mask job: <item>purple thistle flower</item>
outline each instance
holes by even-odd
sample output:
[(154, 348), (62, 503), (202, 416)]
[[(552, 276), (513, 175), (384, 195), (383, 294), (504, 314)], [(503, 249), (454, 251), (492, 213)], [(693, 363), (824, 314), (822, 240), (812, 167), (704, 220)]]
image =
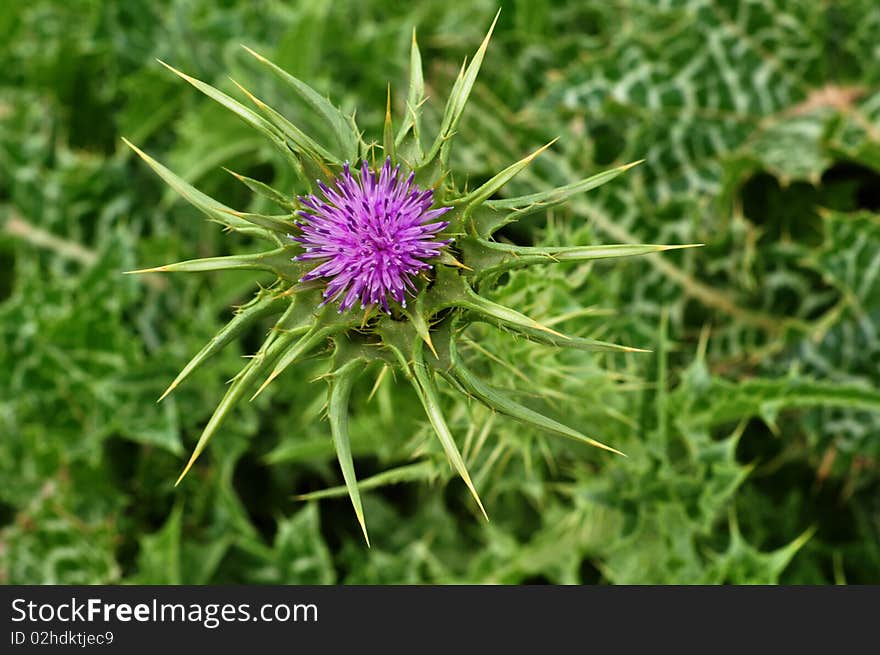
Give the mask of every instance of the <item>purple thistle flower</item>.
[(306, 251), (295, 260), (321, 260), (320, 264), (304, 276), (301, 281), (323, 278), (330, 279), (323, 293), (324, 304), (340, 299), (339, 312), (345, 312), (360, 298), (361, 308), (378, 303), (389, 313), (388, 296), (406, 307), (405, 291), (413, 293), (417, 290), (411, 278), (419, 272), (432, 267), (425, 261), (439, 255), (441, 248), (451, 242), (434, 240), (449, 222), (430, 222), (452, 209), (448, 207), (432, 208), (433, 190), (422, 190), (413, 183), (414, 173), (404, 180), (399, 177), (400, 165), (392, 169), (390, 157), (378, 173), (362, 163), (359, 175), (353, 175), (347, 162), (342, 174), (333, 181), (333, 189), (318, 181), (322, 196), (311, 195), (298, 198), (305, 210), (297, 212), (303, 220), (297, 222), (302, 234), (292, 238), (302, 244)]

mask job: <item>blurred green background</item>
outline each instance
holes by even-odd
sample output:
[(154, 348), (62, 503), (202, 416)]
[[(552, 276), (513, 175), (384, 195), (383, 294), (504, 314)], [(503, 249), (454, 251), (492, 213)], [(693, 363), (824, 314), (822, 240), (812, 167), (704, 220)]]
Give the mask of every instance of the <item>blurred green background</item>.
[(490, 1), (346, 2), (256, 0), (34, 0), (0, 5), (0, 583), (880, 583), (880, 40), (880, 5), (874, 0), (507, 1), (453, 152), (456, 171), (476, 184), (554, 137), (562, 138), (505, 192), (536, 191), (637, 159), (647, 160), (612, 183), (502, 233), (516, 243), (701, 242), (704, 248), (607, 264), (561, 266), (513, 274), (492, 292), (498, 300), (569, 331), (651, 349), (651, 354), (560, 353), (492, 332), (475, 333), (470, 349), (487, 363), (480, 374), (629, 455), (626, 460), (533, 432), (449, 394), (447, 411), (492, 521), (483, 521), (437, 446), (408, 387), (386, 379), (369, 402), (370, 379), (356, 388), (351, 434), (360, 479), (394, 469), (364, 496), (373, 547), (366, 549), (346, 494), (307, 500), (296, 497), (342, 484), (323, 411), (319, 360), (280, 378), (259, 401), (239, 407), (180, 488), (172, 484), (241, 358), (257, 349), (268, 324), (234, 344), (159, 405), (154, 401), (187, 361), (254, 292), (253, 273), (123, 277), (122, 270), (253, 249), (245, 238), (226, 235), (179, 200), (119, 140), (125, 136), (206, 192), (241, 210), (260, 206), (222, 167), (283, 186), (289, 177), (260, 136), (157, 64), (157, 57), (234, 95), (230, 74), (308, 127), (304, 108), (255, 68), (238, 45), (253, 46), (357, 115), (368, 135), (380, 139), (387, 83), (397, 112), (403, 109), (411, 31), (417, 26), (430, 99), (427, 118), (436, 122), (459, 64), (477, 46), (499, 4)]

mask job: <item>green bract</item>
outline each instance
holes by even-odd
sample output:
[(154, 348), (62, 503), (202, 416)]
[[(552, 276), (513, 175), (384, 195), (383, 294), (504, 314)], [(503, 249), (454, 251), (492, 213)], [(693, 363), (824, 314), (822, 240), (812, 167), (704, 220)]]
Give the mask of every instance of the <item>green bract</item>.
[[(395, 370), (412, 385), (449, 460), (485, 514), (483, 507), (442, 411), (438, 396), (437, 377), (445, 378), (456, 390), (517, 421), (619, 454), (616, 450), (525, 406), (474, 376), (456, 348), (466, 326), (481, 321), (550, 347), (632, 352), (640, 349), (562, 334), (484, 295), (500, 274), (520, 267), (637, 255), (688, 246), (630, 245), (559, 247), (520, 247), (493, 240), (493, 234), (507, 224), (564, 202), (568, 197), (606, 183), (635, 164), (622, 166), (568, 185), (515, 198), (491, 199), (548, 145), (514, 163), (474, 190), (464, 192), (455, 185), (448, 164), (456, 130), (481, 66), (492, 32), (492, 27), (469, 64), (462, 68), (450, 93), (437, 135), (430, 141), (423, 138), (421, 114), (425, 98), (420, 52), (413, 36), (410, 86), (400, 127), (395, 131), (388, 106), (381, 146), (394, 163), (415, 173), (415, 181), (423, 188), (433, 188), (437, 204), (454, 208), (443, 217), (450, 222), (443, 234), (455, 243), (433, 262), (435, 268), (419, 277), (416, 295), (405, 308), (394, 304), (390, 316), (374, 310), (338, 312), (332, 305), (321, 306), (321, 281), (299, 282), (316, 263), (293, 260), (303, 249), (287, 237), (296, 231), (294, 219), (298, 204), (295, 197), (253, 179), (232, 173), (250, 189), (276, 203), (284, 212), (275, 216), (239, 212), (203, 194), (135, 146), (126, 141), (175, 191), (210, 218), (232, 231), (257, 236), (272, 245), (268, 250), (250, 255), (198, 259), (142, 270), (137, 273), (245, 269), (272, 271), (278, 280), (237, 311), (232, 320), (191, 360), (163, 394), (162, 399), (199, 366), (258, 321), (273, 315), (279, 318), (263, 344), (233, 380), (205, 428), (178, 482), (184, 477), (237, 402), (246, 397), (254, 398), (274, 379), (305, 356), (320, 351), (328, 359), (328, 418), (342, 473), (364, 536), (368, 539), (348, 436), (348, 401), (354, 380), (366, 370)], [(345, 115), (317, 92), (255, 52), (246, 50), (316, 113), (334, 135), (333, 143), (321, 144), (239, 85), (253, 108), (198, 80), (168, 68), (235, 114), (271, 141), (293, 168), (307, 193), (316, 178), (330, 182), (346, 161), (375, 160), (374, 147), (366, 143), (352, 116)]]

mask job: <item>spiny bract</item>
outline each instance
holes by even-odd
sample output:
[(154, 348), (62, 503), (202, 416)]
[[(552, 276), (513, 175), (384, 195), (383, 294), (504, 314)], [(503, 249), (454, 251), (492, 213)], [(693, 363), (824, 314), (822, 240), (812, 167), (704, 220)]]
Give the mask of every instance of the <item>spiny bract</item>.
[[(326, 349), (329, 365), (328, 418), (344, 480), (364, 535), (369, 544), (349, 443), (347, 404), (354, 380), (370, 363), (399, 370), (413, 387), (448, 458), (486, 515), (442, 411), (435, 377), (444, 377), (455, 389), (518, 421), (613, 452), (619, 452), (520, 404), (479, 379), (466, 366), (455, 346), (468, 324), (483, 321), (548, 346), (595, 350), (633, 351), (637, 349), (561, 334), (508, 307), (500, 305), (479, 294), (480, 288), (505, 271), (533, 265), (635, 255), (684, 246), (632, 245), (565, 247), (519, 247), (495, 241), (491, 236), (502, 226), (565, 201), (569, 196), (602, 185), (633, 165), (622, 166), (555, 189), (507, 199), (489, 199), (548, 146), (513, 164), (470, 192), (460, 192), (448, 170), (450, 147), (494, 28), (494, 23), (468, 66), (463, 67), (452, 88), (436, 137), (425, 150), (421, 130), (421, 111), (425, 100), (420, 52), (413, 34), (410, 85), (400, 129), (393, 130), (389, 100), (381, 146), (386, 160), (380, 171), (374, 160), (374, 146), (365, 142), (352, 117), (344, 114), (313, 89), (246, 47), (260, 65), (276, 76), (324, 122), (334, 137), (332, 145), (319, 143), (239, 85), (253, 108), (194, 78), (167, 67), (267, 137), (293, 169), (307, 194), (298, 198), (253, 179), (233, 174), (253, 191), (272, 200), (287, 213), (271, 215), (240, 213), (205, 195), (126, 141), (161, 177), (195, 207), (230, 230), (254, 235), (272, 243), (273, 249), (253, 255), (198, 259), (135, 272), (207, 271), (229, 269), (271, 270), (278, 281), (257, 293), (189, 363), (164, 393), (162, 399), (195, 369), (250, 326), (270, 315), (280, 316), (264, 343), (237, 375), (203, 431), (179, 483), (236, 403), (262, 379), (253, 398), (286, 369), (314, 350)], [(349, 170), (349, 162), (361, 164), (359, 180)], [(311, 194), (315, 179), (323, 198)], [(359, 300), (364, 312), (351, 307)]]

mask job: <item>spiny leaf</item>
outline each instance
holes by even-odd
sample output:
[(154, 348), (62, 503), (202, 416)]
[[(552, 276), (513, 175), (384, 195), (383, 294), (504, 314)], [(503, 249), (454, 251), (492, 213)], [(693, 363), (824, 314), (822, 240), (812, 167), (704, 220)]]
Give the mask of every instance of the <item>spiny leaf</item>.
[(263, 270), (272, 272), (281, 277), (293, 280), (297, 279), (302, 270), (301, 265), (297, 262), (292, 261), (292, 256), (297, 252), (294, 248), (287, 246), (270, 251), (253, 254), (204, 258), (168, 264), (157, 267), (124, 272), (128, 274), (136, 274), (166, 272), (200, 272), (241, 269), (246, 270)]
[(465, 483), (486, 519), (489, 520), (486, 512), (470, 477), (465, 463), (441, 412), (439, 398), (432, 375), (427, 369), (422, 358), (420, 343), (415, 348), (416, 357), (411, 369), (415, 379), (413, 386), (419, 396), (428, 417), (450, 462)]
[(269, 376), (253, 395), (250, 399), (252, 401), (262, 393), (269, 384), (283, 372), (286, 368), (305, 355), (328, 337), (345, 328), (335, 325), (328, 327), (314, 327), (308, 332), (298, 341), (290, 346), (285, 352)]
[(430, 334), (430, 328), (425, 318), (425, 313), (423, 307), (422, 296), (420, 295), (415, 300), (412, 306), (403, 310), (403, 312), (409, 320), (419, 336), (432, 352), (435, 358), (438, 358), (437, 352), (432, 341)]
[(773, 421), (781, 410), (813, 407), (837, 407), (880, 411), (880, 391), (867, 385), (835, 383), (806, 379), (776, 379), (756, 378), (734, 382), (718, 377), (713, 377), (700, 385), (690, 384), (683, 385), (670, 398), (678, 409), (676, 413), (682, 416), (681, 423), (690, 426), (712, 426), (750, 416), (759, 416), (768, 421)]
[(236, 81), (231, 81), (239, 88), (268, 120), (292, 146), (296, 152), (308, 158), (325, 177), (331, 177), (331, 172), (326, 166), (325, 162), (341, 165), (341, 160), (306, 134), (299, 128)]
[(703, 244), (668, 245), (654, 244), (623, 244), (564, 247), (523, 247), (476, 238), (462, 238), (457, 241), (457, 245), (461, 249), (464, 259), (472, 264), (478, 276), (501, 272), (533, 265), (564, 262), (581, 262), (602, 259), (635, 256), (657, 252), (703, 246)]
[(310, 86), (287, 72), (263, 56), (246, 46), (242, 46), (246, 51), (271, 70), (275, 75), (289, 86), (317, 113), (324, 119), (337, 141), (342, 153), (342, 159), (352, 161), (357, 158), (359, 137), (353, 119), (345, 115), (326, 98), (321, 95)]
[(481, 317), (487, 323), (507, 329), (531, 341), (558, 348), (567, 348), (586, 351), (637, 353), (650, 353), (650, 350), (616, 344), (594, 339), (565, 335), (561, 336), (548, 332), (544, 329), (537, 329), (522, 325), (503, 321), (484, 313)]
[(123, 137), (122, 141), (137, 154), (170, 186), (176, 191), (188, 202), (205, 214), (211, 219), (232, 229), (238, 229), (251, 227), (249, 223), (237, 217), (235, 211), (198, 190), (148, 155), (139, 148)]
[(516, 212), (526, 212), (519, 215), (525, 215), (557, 205), (561, 203), (574, 194), (585, 192), (598, 187), (612, 180), (624, 172), (644, 162), (643, 159), (611, 169), (607, 170), (570, 184), (544, 191), (511, 198), (489, 200), (486, 204), (494, 209), (505, 210), (516, 210)]
[(297, 205), (294, 201), (292, 197), (288, 197), (276, 189), (262, 182), (237, 173), (228, 169), (223, 168), (229, 173), (244, 184), (254, 192), (270, 200), (282, 208), (293, 211), (297, 209)]
[(410, 167), (415, 168), (414, 164), (422, 159), (423, 155), (421, 143), (421, 117), (422, 105), (425, 101), (424, 84), (421, 56), (417, 42), (415, 29), (413, 29), (410, 60), (410, 82), (406, 105), (406, 112), (400, 130), (397, 135), (395, 145), (401, 151), (402, 157), (410, 163)]
[(370, 543), (365, 522), (362, 504), (354, 468), (348, 430), (348, 405), (352, 386), (354, 381), (364, 365), (364, 361), (352, 360), (347, 363), (340, 369), (332, 374), (328, 408), (328, 415), (333, 440), (340, 466), (346, 486), (359, 523), (368, 547)]
[(369, 394), (368, 393), (367, 402), (369, 403), (375, 395), (379, 389), (385, 377), (390, 369), (389, 365), (385, 364), (380, 371), (376, 378)]
[(461, 306), (502, 323), (513, 327), (545, 332), (563, 341), (569, 338), (565, 335), (545, 326), (513, 309), (491, 301), (471, 291), (466, 297), (459, 302)]
[(391, 88), (389, 83), (387, 90), (386, 109), (383, 130), (383, 148), (386, 156), (396, 159), (396, 148), (391, 111)]
[(302, 167), (286, 146), (281, 134), (268, 121), (229, 96), (210, 85), (179, 71), (161, 60), (158, 60), (160, 64), (192, 85), (206, 95), (234, 113), (269, 139), (282, 153), (298, 174), (302, 177)]
[(267, 121), (226, 94), (216, 88), (178, 70), (161, 60), (158, 60), (160, 64), (192, 85), (200, 91), (237, 115), (249, 124), (268, 135), (278, 134)]
[[(208, 423), (205, 427), (187, 464), (174, 485), (178, 485), (186, 475), (237, 402), (242, 398), (247, 390), (299, 336), (304, 330), (300, 328), (288, 331), (273, 331), (258, 352), (234, 379), (220, 403), (213, 413)], [(283, 324), (290, 312), (289, 311), (279, 320), (278, 325)]]
[(622, 452), (584, 435), (580, 432), (539, 413), (514, 401), (497, 390), (484, 383), (467, 369), (454, 347), (454, 340), (450, 349), (452, 354), (453, 366), (453, 374), (467, 390), (488, 407), (520, 421), (583, 443), (625, 456)]
[(508, 199), (487, 200), (483, 205), (486, 210), (473, 217), (477, 234), (487, 238), (502, 227), (533, 214), (547, 210), (564, 202), (573, 195), (591, 190), (604, 184), (643, 161), (639, 160), (592, 176), (580, 181), (544, 192), (540, 192)]
[(471, 207), (479, 205), (485, 201), (530, 164), (535, 158), (551, 146), (558, 139), (554, 139), (527, 156), (498, 173), (485, 183), (473, 191), (458, 200), (454, 201), (454, 205), (461, 205), (465, 207)]
[(442, 250), (440, 255), (437, 261), (442, 264), (469, 271), (473, 270), (472, 268), (460, 262), (446, 250)]
[(269, 215), (240, 212), (232, 212), (235, 216), (247, 222), (259, 227), (284, 235), (289, 234), (295, 227), (293, 215)]
[[(434, 461), (428, 460), (410, 464), (403, 465), (382, 472), (358, 482), (358, 488), (365, 491), (403, 482), (422, 481), (429, 481), (437, 477), (437, 467)], [(304, 494), (297, 495), (296, 499), (305, 501), (344, 496), (348, 493), (347, 487), (343, 485)]]
[(424, 167), (431, 163), (439, 153), (442, 164), (447, 160), (450, 144), (450, 139), (455, 131), (481, 67), (483, 59), (501, 10), (499, 9), (485, 37), (474, 56), (469, 66), (461, 72), (454, 85), (446, 106), (438, 135), (429, 152), (419, 166)]
[(278, 311), (279, 305), (285, 301), (269, 292), (263, 292), (252, 301), (240, 309), (224, 327), (193, 357), (160, 397), (157, 402), (161, 401), (166, 397), (200, 365), (227, 345), (246, 330), (260, 320)]

